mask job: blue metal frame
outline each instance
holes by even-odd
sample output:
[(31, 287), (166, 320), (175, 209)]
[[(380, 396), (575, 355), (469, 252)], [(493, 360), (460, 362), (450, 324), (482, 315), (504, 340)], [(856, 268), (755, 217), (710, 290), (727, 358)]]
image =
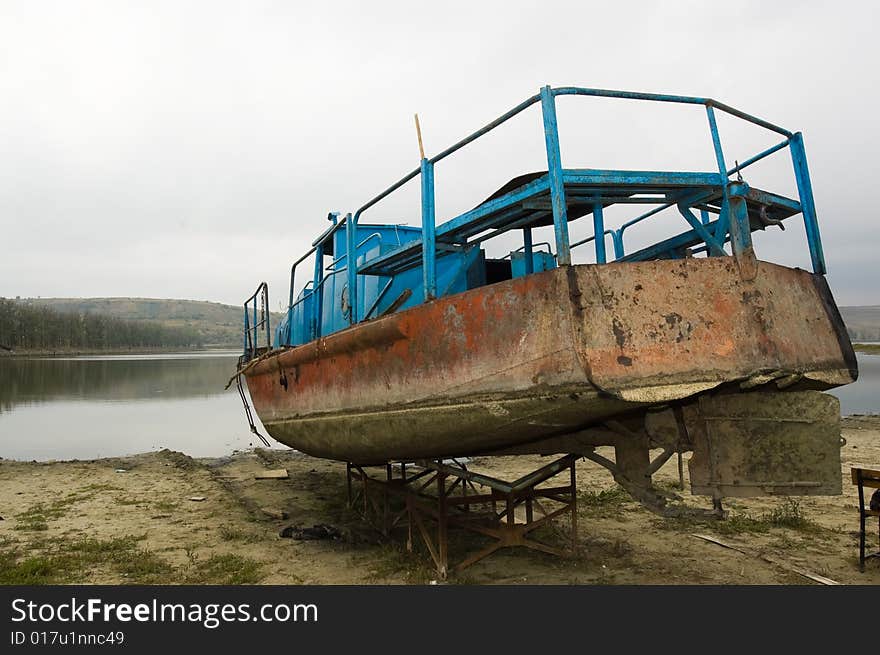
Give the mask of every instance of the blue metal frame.
[[(259, 331), (260, 327), (265, 327), (265, 336), (266, 348), (271, 348), (270, 316), (268, 294), (268, 286), (267, 282), (261, 282), (256, 291), (244, 302), (244, 327), (243, 356), (246, 361), (256, 356), (259, 348)], [(258, 319), (258, 306), (261, 300), (262, 305), (261, 309), (262, 315)], [(248, 312), (252, 310), (252, 320)]]
[(555, 103), (555, 99), (550, 86), (544, 86), (540, 93), (550, 188), (555, 236), (557, 249), (557, 260), (560, 266), (571, 264), (568, 228), (567, 208), (560, 149)]
[(424, 157), (421, 162), (421, 188), (422, 198), (421, 202), (423, 234), (423, 249), (424, 297), (426, 303), (436, 297), (436, 256), (435, 233), (435, 207), (433, 163)]
[[(365, 301), (363, 316), (359, 316), (358, 275), (394, 276), (420, 265), (423, 302), (438, 297), (438, 259), (448, 252), (459, 252), (513, 229), (522, 230), (526, 274), (534, 271), (532, 226), (552, 216), (557, 265), (571, 265), (571, 249), (595, 240), (596, 261), (603, 264), (609, 259), (604, 236), (611, 235), (615, 261), (638, 261), (651, 258), (682, 256), (683, 251), (705, 252), (710, 256), (726, 256), (725, 245), (730, 242), (733, 254), (739, 256), (752, 248), (749, 208), (770, 207), (782, 218), (802, 212), (813, 270), (823, 275), (826, 271), (814, 200), (802, 135), (709, 98), (589, 88), (544, 86), (535, 94), (435, 156), (422, 159), (418, 167), (345, 217), (345, 253), (335, 252), (337, 262), (344, 258), (349, 312), (349, 325), (368, 318), (377, 308), (380, 299), (392, 286), (390, 281), (367, 307), (376, 290)], [(565, 169), (562, 163), (555, 98), (562, 96), (586, 96), (704, 106), (718, 172), (640, 171)], [(434, 170), (436, 164), (539, 102), (541, 108), (547, 173), (503, 195), (438, 225), (436, 221)], [(377, 256), (358, 262), (358, 224), (362, 214), (418, 176), (421, 182), (421, 239), (411, 240), (390, 251), (382, 249)], [(783, 136), (784, 140), (728, 169), (715, 114), (720, 111)], [(797, 201), (758, 190), (729, 178), (788, 146), (799, 196)], [(670, 207), (676, 207), (690, 230), (636, 252), (626, 253), (623, 233), (630, 228)], [(321, 263), (326, 251), (320, 238), (314, 248), (292, 265), (288, 323), (294, 307), (308, 296), (293, 302), (295, 267), (314, 252), (316, 259), (311, 291), (315, 300), (311, 308), (311, 336), (322, 336), (322, 287), (326, 279)], [(615, 229), (605, 229), (604, 207), (616, 203), (656, 205)], [(576, 216), (592, 213), (593, 236), (570, 244), (568, 223), (574, 207), (578, 209)], [(246, 352), (253, 327), (246, 312)]]

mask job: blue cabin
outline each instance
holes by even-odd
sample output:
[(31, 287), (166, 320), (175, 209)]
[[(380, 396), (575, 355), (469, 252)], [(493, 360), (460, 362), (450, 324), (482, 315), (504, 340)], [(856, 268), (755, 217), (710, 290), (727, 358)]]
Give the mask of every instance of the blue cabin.
[[(313, 243), (317, 263), (313, 279), (304, 285), (295, 298), (290, 298), (287, 314), (275, 331), (273, 347), (300, 345), (348, 327), (352, 319), (352, 306), (348, 291), (346, 238), (345, 222), (339, 222), (337, 214), (330, 214), (332, 226)], [(487, 259), (483, 249), (475, 245), (438, 253), (436, 260), (436, 295), (444, 297), (495, 282), (556, 267), (555, 257), (548, 250), (536, 250), (531, 253), (532, 265), (529, 271), (524, 251), (519, 250), (502, 259)], [(400, 271), (372, 275), (358, 274), (354, 296), (358, 321), (375, 318), (389, 312), (405, 309), (423, 302), (425, 292), (423, 268), (418, 265)], [(394, 252), (405, 246), (417, 244), (422, 236), (422, 228), (398, 225), (357, 224), (355, 231), (355, 255), (358, 269), (363, 270), (381, 257)]]

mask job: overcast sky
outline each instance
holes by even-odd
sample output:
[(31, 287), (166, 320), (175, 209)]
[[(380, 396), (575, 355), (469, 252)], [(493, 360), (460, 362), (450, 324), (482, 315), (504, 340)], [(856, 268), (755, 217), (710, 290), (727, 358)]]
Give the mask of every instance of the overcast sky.
[[(273, 309), (286, 294), (289, 265), (326, 226), (327, 211), (352, 211), (419, 163), (412, 114), (419, 111), (427, 153), (434, 154), (550, 83), (711, 96), (804, 134), (832, 288), (840, 305), (880, 304), (880, 229), (876, 217), (878, 66), (878, 3), (802, 2), (461, 2), (125, 2), (0, 1), (0, 296), (131, 296), (203, 299), (238, 304), (264, 279), (270, 282)], [(565, 166), (713, 170), (714, 160), (702, 109), (566, 97), (558, 105)], [(539, 112), (534, 108), (474, 147), (437, 165), (438, 222), (474, 205), (514, 175), (546, 167)], [(802, 222), (795, 216), (784, 234), (774, 229), (754, 237), (759, 258), (807, 267)], [(725, 120), (720, 127), (729, 160), (742, 159), (779, 139)], [(794, 195), (789, 156), (784, 151), (745, 178), (751, 184)], [(419, 223), (417, 182), (400, 197), (365, 214), (364, 221)], [(682, 219), (672, 214), (633, 239), (682, 230)], [(576, 236), (590, 233), (584, 220), (571, 225)]]

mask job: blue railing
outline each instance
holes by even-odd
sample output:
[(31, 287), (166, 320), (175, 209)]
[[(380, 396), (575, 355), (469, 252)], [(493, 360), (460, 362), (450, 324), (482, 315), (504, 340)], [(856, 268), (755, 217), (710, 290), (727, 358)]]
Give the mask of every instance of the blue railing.
[[(826, 270), (802, 135), (788, 130), (710, 98), (573, 87), (545, 88), (478, 130), (431, 158), (423, 158), (419, 166), (346, 217), (346, 248), (349, 255), (356, 252), (356, 227), (363, 213), (418, 176), (421, 180), (422, 264), (424, 279), (424, 300), (429, 300), (436, 296), (436, 237), (434, 183), (434, 165), (514, 117), (534, 104), (541, 103), (557, 262), (562, 266), (571, 264), (571, 248), (595, 241), (597, 262), (603, 263), (607, 260), (604, 235), (611, 234), (616, 260), (625, 257), (623, 235), (627, 228), (677, 204), (694, 231), (704, 239), (709, 250), (715, 253), (723, 245), (704, 227), (708, 222), (705, 212), (698, 220), (679, 200), (662, 202), (661, 206), (625, 223), (616, 230), (605, 230), (602, 203), (597, 200), (592, 207), (594, 236), (573, 244), (569, 240), (564, 168), (561, 159), (555, 97), (572, 95), (700, 105), (705, 107), (718, 172), (713, 174), (723, 187), (722, 214), (729, 213), (718, 220), (729, 230), (735, 246), (741, 245), (744, 238), (750, 243), (747, 212), (743, 199), (748, 186), (728, 181), (731, 176), (787, 146), (790, 150), (799, 197), (799, 209), (802, 213), (814, 272), (824, 274)], [(784, 136), (785, 140), (729, 169), (726, 164), (715, 115), (717, 110)], [(352, 311), (350, 323), (357, 322), (357, 262), (350, 256), (346, 273)], [(531, 255), (531, 228), (523, 227), (527, 262)], [(659, 202), (654, 198), (647, 198), (644, 203)]]
[(265, 349), (271, 349), (270, 313), (269, 309), (268, 286), (266, 282), (261, 282), (254, 294), (247, 299), (244, 304), (244, 335), (243, 352), (244, 360), (248, 361), (259, 354), (259, 337), (260, 327), (265, 329)]
[[(289, 298), (285, 322), (279, 345), (291, 345), (291, 339), (293, 335), (294, 313), (295, 308), (304, 303), (310, 298), (314, 299), (311, 309), (308, 333), (310, 340), (322, 336), (323, 290), (326, 281), (334, 276), (346, 272), (348, 264), (348, 253), (336, 257), (325, 269), (331, 275), (324, 275), (322, 264), (324, 249), (324, 242), (319, 242), (292, 264), (290, 275)], [(299, 265), (315, 253), (315, 264), (313, 280), (308, 281), (301, 291), (301, 297), (295, 300), (294, 295), (296, 272)], [(382, 238), (381, 233), (375, 232), (359, 241), (354, 249), (356, 253), (372, 240), (378, 240), (378, 245), (381, 250)], [(364, 318), (368, 318), (375, 309), (387, 289), (387, 285), (365, 313)], [(345, 262), (345, 266), (339, 267), (340, 262)]]

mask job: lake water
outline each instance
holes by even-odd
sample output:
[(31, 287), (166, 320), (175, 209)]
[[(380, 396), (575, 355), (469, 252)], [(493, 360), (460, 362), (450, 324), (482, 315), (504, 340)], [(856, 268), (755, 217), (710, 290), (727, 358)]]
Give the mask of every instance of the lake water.
[[(193, 456), (216, 456), (262, 444), (250, 431), (237, 390), (233, 384), (227, 391), (223, 388), (236, 369), (238, 350), (175, 354), (91, 356), (63, 358), (0, 358), (0, 457), (11, 459), (85, 459), (132, 454), (165, 448), (181, 451)], [(258, 423), (258, 429), (265, 435), (264, 427)]]
[[(132, 454), (165, 448), (181, 451), (196, 457), (219, 456), (262, 444), (251, 434), (235, 387), (223, 388), (235, 370), (238, 351), (175, 354), (76, 357), (66, 358), (0, 358), (0, 458), (29, 460), (84, 459)], [(860, 377), (857, 383), (831, 391), (841, 399), (842, 414), (880, 413), (880, 356), (858, 354)]]

